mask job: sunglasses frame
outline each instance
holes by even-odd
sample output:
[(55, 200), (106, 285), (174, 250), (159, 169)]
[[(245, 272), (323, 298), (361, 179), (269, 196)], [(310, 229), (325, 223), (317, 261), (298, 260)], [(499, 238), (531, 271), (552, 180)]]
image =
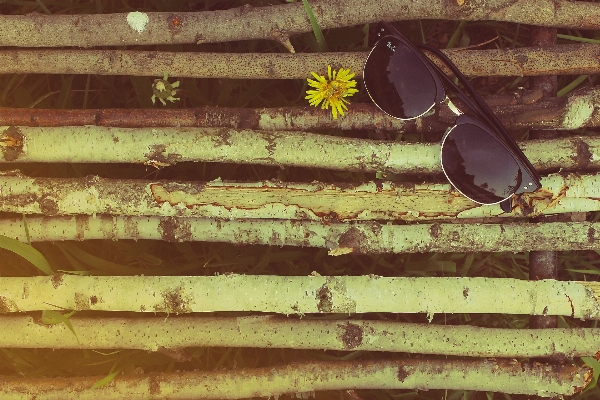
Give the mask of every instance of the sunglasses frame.
[[(394, 118), (406, 120), (418, 118), (430, 111), (435, 105), (443, 102), (447, 97), (445, 90), (450, 91), (476, 115), (474, 116), (463, 116), (474, 119), (478, 123), (468, 122), (485, 131), (497, 140), (509, 153), (520, 168), (535, 180), (528, 185), (517, 188), (513, 194), (535, 191), (541, 187), (540, 176), (514, 140), (508, 133), (485, 102), (460, 71), (447, 56), (438, 49), (424, 44), (414, 44), (407, 39), (393, 26), (383, 21), (378, 24), (378, 40), (369, 53), (369, 57), (380, 42), (387, 36), (397, 39), (417, 56), (428, 70), (437, 87), (442, 88), (442, 94), (437, 94), (436, 99), (430, 108), (418, 116), (406, 119), (397, 117), (389, 114), (376, 103), (366, 86), (367, 92), (377, 107), (387, 114)], [(430, 52), (440, 59), (449, 68), (471, 97), (470, 99), (441, 69), (423, 53), (420, 49)], [(463, 195), (476, 203), (490, 205), (500, 203), (504, 212), (512, 212), (511, 195), (503, 200), (493, 203), (481, 203), (472, 199), (457, 188), (456, 189)], [(449, 133), (460, 124), (456, 124), (446, 132), (442, 140), (441, 149)], [(450, 181), (447, 174), (442, 165), (446, 178)], [(529, 186), (536, 187), (533, 191)], [(462, 116), (457, 117), (457, 122)], [(439, 101), (440, 97), (444, 98)]]

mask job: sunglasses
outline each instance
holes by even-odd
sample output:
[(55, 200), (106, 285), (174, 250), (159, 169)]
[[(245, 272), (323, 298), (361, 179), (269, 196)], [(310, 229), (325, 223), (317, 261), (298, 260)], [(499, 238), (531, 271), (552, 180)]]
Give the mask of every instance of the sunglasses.
[[(476, 203), (488, 205), (499, 203), (504, 212), (512, 211), (511, 195), (537, 191), (541, 187), (539, 175), (526, 157), (483, 100), (460, 71), (440, 50), (427, 45), (413, 44), (389, 23), (381, 22), (378, 26), (379, 39), (371, 51), (365, 63), (363, 74), (365, 87), (374, 104), (391, 117), (404, 120), (410, 120), (426, 115), (436, 104), (447, 102), (451, 109), (459, 115), (454, 124), (444, 135), (441, 144), (441, 163), (444, 174), (453, 186), (463, 195)], [(432, 53), (444, 62), (463, 86), (469, 97), (435, 64), (418, 49)], [(447, 98), (442, 81), (470, 111), (472, 115), (461, 114)]]

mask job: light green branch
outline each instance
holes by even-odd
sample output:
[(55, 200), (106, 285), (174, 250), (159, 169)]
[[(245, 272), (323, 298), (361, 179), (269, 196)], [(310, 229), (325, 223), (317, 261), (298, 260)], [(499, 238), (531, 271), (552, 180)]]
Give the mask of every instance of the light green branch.
[(533, 332), (528, 329), (496, 329), (471, 326), (446, 326), (442, 325), (402, 323), (387, 321), (312, 319), (305, 317), (301, 319), (272, 316), (230, 317), (190, 317), (184, 316), (129, 318), (69, 318), (77, 336), (76, 338), (65, 324), (42, 326), (30, 316), (0, 316), (0, 347), (5, 348), (102, 349), (140, 349), (150, 351), (162, 349), (181, 349), (187, 347), (236, 347), (380, 351), (479, 357), (526, 358), (559, 355), (570, 358), (595, 355), (600, 345), (600, 328), (546, 329), (542, 332)]
[[(403, 225), (381, 224), (375, 222), (355, 223), (329, 223), (306, 221), (274, 220), (239, 220), (227, 221), (219, 219), (160, 217), (74, 216), (70, 217), (28, 217), (27, 222), (32, 242), (39, 241), (107, 239), (140, 239), (163, 240), (176, 242), (187, 241), (225, 242), (239, 244), (262, 244), (278, 246), (304, 246), (330, 249), (330, 254), (363, 253), (464, 252), (485, 252), (553, 250), (600, 250), (600, 223), (580, 222), (482, 224), (426, 223)], [(22, 219), (1, 219), (0, 230), (4, 235), (26, 242), (26, 237)]]
[[(401, 173), (441, 173), (440, 158), (440, 148), (438, 143), (415, 143), (367, 140), (321, 135), (298, 131), (262, 131), (227, 128), (122, 128), (95, 126), (33, 127), (12, 127), (0, 127), (0, 162), (28, 163), (33, 162), (110, 163), (141, 163), (158, 166), (164, 166), (186, 161), (220, 162), (321, 168), (350, 171)], [(520, 142), (525, 154), (538, 170), (558, 169), (600, 169), (600, 137), (572, 137), (561, 139)], [(286, 114), (280, 114), (276, 124), (287, 118)]]
[(143, 374), (132, 374), (117, 377), (110, 385), (96, 390), (90, 389), (93, 383), (103, 377), (41, 378), (4, 378), (0, 387), (0, 396), (7, 400), (33, 398), (40, 400), (75, 397), (80, 400), (117, 399), (146, 400), (149, 396), (173, 399), (238, 399), (256, 397), (267, 397), (299, 393), (306, 398), (315, 391), (350, 389), (414, 389), (425, 390), (440, 389), (516, 393), (549, 397), (561, 395), (571, 395), (582, 390), (591, 378), (592, 372), (589, 368), (572, 365), (553, 365), (501, 360), (445, 360), (410, 359), (389, 361), (306, 362), (252, 369)]
[(181, 313), (229, 311), (247, 311), (302, 315), (306, 313), (358, 313), (381, 312), (406, 313), (427, 313), (429, 318), (438, 313), (488, 313), (567, 316), (584, 319), (600, 319), (600, 307), (597, 297), (598, 284), (583, 282), (566, 282), (551, 280), (527, 281), (505, 278), (394, 278), (374, 276), (255, 276), (230, 274), (218, 276), (97, 276), (57, 275), (46, 277), (0, 277), (0, 312), (22, 312), (42, 310), (89, 310)]

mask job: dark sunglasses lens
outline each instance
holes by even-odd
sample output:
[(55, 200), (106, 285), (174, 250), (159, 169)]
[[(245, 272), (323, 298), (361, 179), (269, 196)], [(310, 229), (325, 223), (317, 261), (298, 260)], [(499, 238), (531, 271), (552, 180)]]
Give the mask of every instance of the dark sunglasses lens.
[(456, 126), (450, 130), (444, 139), (441, 152), (441, 163), (448, 180), (463, 194), (474, 201), (485, 204), (492, 204), (497, 203), (511, 196), (522, 182), (522, 176), (521, 169), (510, 152), (489, 132), (474, 124), (464, 124)]
[(363, 74), (365, 86), (374, 103), (386, 113), (396, 118), (407, 119), (415, 118), (427, 112), (434, 106), (438, 88), (431, 74), (423, 62), (413, 51), (397, 38), (390, 36), (384, 36), (375, 46), (366, 61)]

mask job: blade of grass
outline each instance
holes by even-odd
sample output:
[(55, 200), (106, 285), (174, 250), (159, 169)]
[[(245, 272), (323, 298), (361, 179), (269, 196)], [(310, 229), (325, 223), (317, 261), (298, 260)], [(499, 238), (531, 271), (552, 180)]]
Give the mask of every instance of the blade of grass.
[(459, 37), (463, 30), (464, 25), (467, 23), (464, 20), (459, 23), (452, 36), (448, 42), (446, 48), (449, 49), (454, 47), (459, 38)]
[(57, 93), (61, 93), (58, 91), (54, 91), (45, 94), (41, 96), (36, 100), (31, 103), (27, 108), (33, 108), (38, 104), (50, 96)]
[(90, 80), (91, 76), (92, 75), (88, 74), (86, 80), (85, 90), (84, 95), (82, 109), (86, 109), (89, 97), (89, 92)]
[(123, 367), (120, 368), (110, 373), (105, 377), (95, 382), (90, 389), (95, 389), (106, 385), (112, 381), (115, 377), (123, 371)]
[(600, 44), (600, 40), (596, 39), (592, 39), (574, 36), (567, 35), (561, 34), (557, 34), (557, 38), (580, 42), (596, 44)]
[(57, 107), (63, 109), (70, 108), (71, 104), (70, 105), (71, 95), (71, 91), (74, 75), (70, 75), (63, 78), (61, 90), (57, 102)]
[(321, 52), (328, 52), (329, 50), (324, 37), (312, 10), (307, 0), (302, 0), (305, 10), (309, 19), (318, 45)]
[(595, 275), (600, 275), (600, 271), (596, 270), (591, 270), (573, 269), (566, 269), (567, 271), (572, 272), (580, 273), (584, 274)]
[(557, 92), (557, 97), (561, 97), (567, 94), (577, 87), (578, 86), (584, 81), (588, 78), (588, 75), (580, 75), (580, 76), (564, 87)]
[(50, 15), (51, 15), (51, 13), (41, 0), (35, 0), (36, 2), (45, 14)]

